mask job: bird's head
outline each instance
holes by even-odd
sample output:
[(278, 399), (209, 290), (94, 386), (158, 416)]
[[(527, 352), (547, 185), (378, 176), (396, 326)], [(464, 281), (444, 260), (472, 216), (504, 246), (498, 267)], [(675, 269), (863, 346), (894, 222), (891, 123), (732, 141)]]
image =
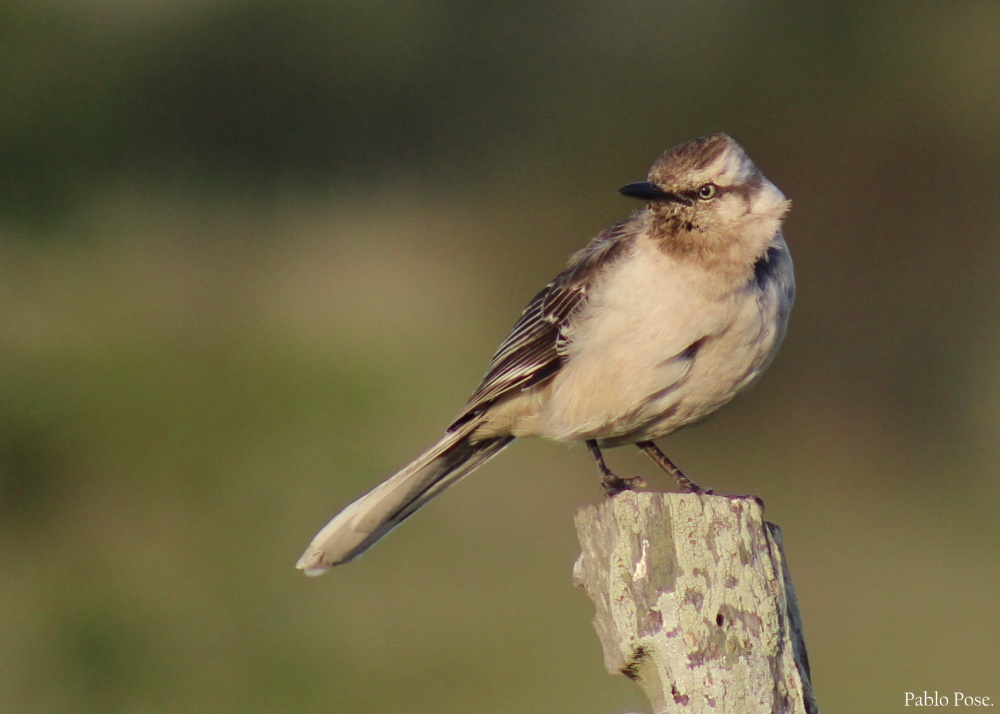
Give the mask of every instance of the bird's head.
[(701, 256), (752, 262), (763, 253), (780, 228), (781, 222), (789, 206), (789, 201), (756, 167), (741, 147), (727, 134), (717, 133), (687, 142), (665, 152), (651, 167), (647, 181), (629, 184), (619, 189), (622, 194), (646, 201), (652, 219), (651, 236), (662, 242), (666, 249), (679, 253), (695, 253)]

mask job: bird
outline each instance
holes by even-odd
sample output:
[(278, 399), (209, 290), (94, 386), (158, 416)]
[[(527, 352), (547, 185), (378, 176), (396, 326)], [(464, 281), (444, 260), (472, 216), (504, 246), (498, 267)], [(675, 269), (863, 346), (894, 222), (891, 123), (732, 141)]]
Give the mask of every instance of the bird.
[(606, 496), (643, 485), (640, 479), (619, 477), (607, 467), (601, 449), (634, 444), (675, 479), (683, 492), (703, 492), (655, 445), (654, 440), (706, 419), (758, 381), (782, 342), (795, 295), (793, 265), (781, 228), (791, 202), (757, 168), (740, 145), (723, 132), (685, 142), (664, 152), (651, 166), (646, 180), (622, 186), (620, 194), (644, 202), (643, 207), (606, 229), (570, 258), (566, 267), (531, 300), (494, 355), (481, 383), (439, 440), (402, 469), (347, 506), (318, 532), (296, 565), (310, 576), (355, 559), (433, 498), (498, 454), (516, 438), (539, 436), (561, 442), (585, 442), (595, 461)]

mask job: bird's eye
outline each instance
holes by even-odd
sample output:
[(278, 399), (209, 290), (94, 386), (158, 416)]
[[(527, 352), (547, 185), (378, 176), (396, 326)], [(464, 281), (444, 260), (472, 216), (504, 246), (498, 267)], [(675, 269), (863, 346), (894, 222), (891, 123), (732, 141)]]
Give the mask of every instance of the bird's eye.
[(702, 185), (698, 190), (697, 194), (699, 198), (704, 201), (710, 200), (716, 197), (718, 190), (716, 185), (711, 183)]

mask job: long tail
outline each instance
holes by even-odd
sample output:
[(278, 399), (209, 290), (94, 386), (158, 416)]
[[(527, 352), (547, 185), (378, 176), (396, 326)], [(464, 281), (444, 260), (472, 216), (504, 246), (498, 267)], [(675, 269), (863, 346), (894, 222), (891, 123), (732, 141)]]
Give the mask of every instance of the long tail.
[(351, 561), (360, 555), (430, 500), (495, 455), (512, 441), (514, 437), (504, 437), (471, 442), (470, 435), (476, 424), (467, 424), (445, 436), (404, 468), (346, 507), (317, 534), (297, 563), (297, 567), (309, 575), (319, 575), (333, 566)]

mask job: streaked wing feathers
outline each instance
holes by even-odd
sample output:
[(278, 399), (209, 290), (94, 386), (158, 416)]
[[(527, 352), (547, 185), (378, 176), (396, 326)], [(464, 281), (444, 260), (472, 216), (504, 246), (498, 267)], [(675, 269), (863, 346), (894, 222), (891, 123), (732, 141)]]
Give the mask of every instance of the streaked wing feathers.
[(562, 365), (565, 343), (564, 330), (572, 315), (586, 303), (588, 294), (602, 270), (624, 253), (635, 237), (627, 231), (629, 220), (610, 226), (570, 260), (569, 266), (532, 299), (495, 354), (482, 382), (470, 398), (464, 410), (449, 429), (454, 429), (504, 395), (516, 389), (526, 389), (542, 382), (556, 374)]

